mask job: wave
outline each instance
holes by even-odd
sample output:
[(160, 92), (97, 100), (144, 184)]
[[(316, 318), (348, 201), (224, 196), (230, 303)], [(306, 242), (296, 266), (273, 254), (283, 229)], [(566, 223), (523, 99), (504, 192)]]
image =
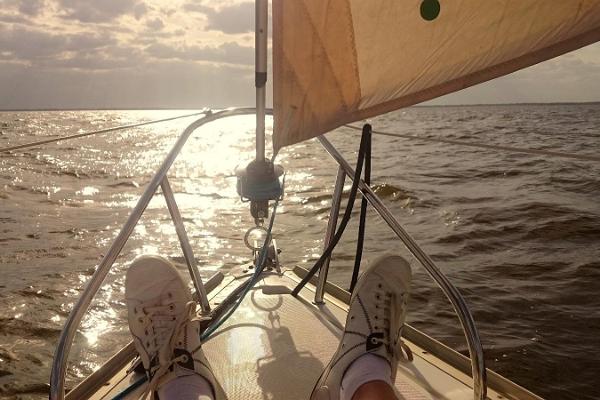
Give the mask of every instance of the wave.
[(111, 188), (128, 187), (138, 188), (141, 186), (135, 181), (122, 181), (115, 183), (106, 185), (106, 186)]
[(416, 199), (416, 196), (410, 191), (388, 183), (383, 183), (381, 184), (374, 184), (372, 187), (373, 191), (381, 198), (389, 198), (393, 200), (400, 200), (409, 198)]
[(589, 216), (577, 215), (561, 219), (554, 219), (541, 223), (530, 229), (524, 237), (525, 240), (563, 241), (570, 242), (580, 242), (593, 244), (597, 242), (597, 238), (600, 237), (600, 227), (597, 222), (597, 219)]
[(0, 334), (5, 335), (13, 335), (23, 339), (38, 339), (42, 337), (45, 338), (58, 338), (60, 334), (61, 330), (57, 328), (48, 327), (43, 325), (40, 321), (31, 322), (18, 318), (0, 318)]

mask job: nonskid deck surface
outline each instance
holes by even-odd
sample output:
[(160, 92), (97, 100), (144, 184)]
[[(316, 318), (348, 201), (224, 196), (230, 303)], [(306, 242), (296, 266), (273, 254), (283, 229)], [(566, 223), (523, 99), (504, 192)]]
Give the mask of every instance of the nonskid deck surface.
[[(305, 400), (309, 398), (316, 381), (338, 347), (346, 316), (345, 310), (330, 301), (319, 308), (309, 301), (310, 297), (296, 299), (288, 293), (297, 283), (287, 277), (270, 276), (261, 282), (247, 297), (219, 334), (204, 345), (205, 353), (230, 400), (247, 399), (291, 399)], [(422, 363), (417, 357), (416, 364), (402, 363), (396, 384), (398, 389), (405, 399), (472, 399), (472, 389), (457, 381), (448, 397), (441, 395), (442, 385), (429, 383), (424, 386), (430, 390), (423, 389), (415, 381), (424, 378), (416, 366)], [(435, 368), (433, 377), (438, 383), (444, 381), (439, 369)]]
[[(321, 313), (310, 303), (295, 299), (289, 295), (287, 285), (282, 285), (279, 278), (271, 277), (262, 282), (248, 296), (235, 314), (227, 323), (221, 335), (215, 337), (205, 345), (205, 352), (230, 399), (308, 399), (316, 381), (338, 346), (340, 328), (344, 324), (333, 315), (327, 317)], [(273, 290), (268, 284), (280, 284), (280, 290)]]
[[(318, 307), (311, 302), (312, 293), (310, 288), (305, 288), (298, 299), (288, 294), (298, 280), (289, 272), (282, 276), (271, 275), (265, 278), (249, 293), (235, 313), (203, 347), (215, 374), (230, 400), (266, 399), (307, 400), (317, 379), (337, 348), (345, 320), (347, 307), (336, 299), (328, 297), (325, 305)], [(402, 361), (399, 365), (396, 386), (405, 400), (439, 399), (473, 399), (469, 377), (437, 359), (413, 344), (408, 342), (415, 356), (413, 362)], [(99, 399), (109, 399), (140, 377), (128, 375), (123, 370), (92, 398)], [(230, 278), (225, 280), (214, 292), (211, 302), (216, 305), (242, 281)], [(505, 399), (491, 390), (487, 393), (490, 399)], [(125, 398), (137, 398), (141, 390), (137, 390)]]

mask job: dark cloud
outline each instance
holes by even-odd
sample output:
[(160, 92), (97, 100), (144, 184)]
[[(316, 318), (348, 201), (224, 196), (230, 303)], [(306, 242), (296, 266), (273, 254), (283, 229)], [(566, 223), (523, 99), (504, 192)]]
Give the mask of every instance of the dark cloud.
[(30, 17), (33, 17), (39, 14), (44, 3), (44, 0), (0, 0), (0, 22), (15, 23), (27, 23)]
[(154, 18), (147, 21), (146, 24), (147, 27), (153, 30), (162, 30), (164, 27), (165, 26), (163, 22), (160, 18)]
[(58, 0), (59, 6), (64, 12), (63, 17), (78, 20), (82, 22), (91, 22), (95, 23), (111, 21), (123, 15), (130, 14), (139, 19), (147, 12), (147, 8), (143, 2), (139, 0)]
[(45, 58), (52, 57), (57, 57), (61, 55), (65, 52), (78, 52), (90, 50), (95, 50), (116, 43), (115, 39), (107, 34), (86, 33), (68, 34), (55, 34), (50, 32), (27, 29), (20, 26), (16, 26), (12, 28), (0, 26), (0, 48), (5, 52), (10, 53), (15, 60), (28, 61), (34, 63)]
[(64, 50), (67, 41), (66, 37), (44, 32), (25, 29), (21, 27), (16, 27), (12, 29), (5, 27), (0, 27), (0, 47), (5, 52), (11, 53), (14, 57), (23, 60), (31, 60), (36, 58), (48, 56)]
[(138, 20), (148, 13), (149, 9), (147, 5), (145, 3), (141, 2), (136, 4), (133, 8), (133, 13), (136, 19)]
[(200, 2), (194, 1), (187, 1), (189, 2), (184, 3), (183, 8), (184, 11), (189, 12), (193, 12), (206, 13), (214, 10), (204, 5)]
[(19, 7), (19, 11), (24, 14), (31, 16), (35, 16), (41, 13), (44, 8), (45, 4), (45, 0), (20, 0)]
[(194, 1), (189, 1), (183, 5), (184, 11), (201, 13), (206, 15), (208, 22), (207, 29), (216, 30), (231, 34), (254, 32), (254, 24), (255, 4), (252, 2), (245, 2), (223, 7), (216, 9)]
[(205, 46), (187, 46), (175, 47), (159, 43), (155, 43), (147, 47), (145, 51), (154, 58), (161, 59), (181, 60), (190, 61), (204, 61), (245, 65), (252, 65), (254, 60), (254, 48), (241, 46), (234, 42), (230, 42), (217, 47)]
[(160, 11), (162, 14), (168, 17), (169, 17), (176, 13), (178, 11), (174, 8), (161, 8)]

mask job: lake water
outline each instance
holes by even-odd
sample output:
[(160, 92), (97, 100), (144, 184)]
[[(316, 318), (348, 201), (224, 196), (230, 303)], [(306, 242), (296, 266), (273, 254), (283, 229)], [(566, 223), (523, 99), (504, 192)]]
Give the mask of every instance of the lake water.
[[(462, 292), (471, 308), (485, 347), (487, 366), (548, 399), (600, 399), (600, 355), (600, 165), (593, 162), (494, 151), (381, 136), (373, 136), (373, 185), (391, 211)], [(193, 119), (187, 119), (37, 147), (0, 156), (0, 398), (47, 399), (49, 371), (55, 345), (64, 321), (83, 287), (176, 138)], [(235, 191), (234, 167), (253, 156), (253, 117), (237, 117), (207, 125), (191, 138), (169, 175), (204, 277), (249, 261), (250, 254), (243, 244), (243, 234), (252, 224), (247, 205), (240, 202)], [(370, 121), (376, 130), (510, 146), (595, 155), (600, 154), (600, 104), (440, 107), (416, 107), (382, 116)], [(95, 369), (129, 339), (123, 293), (124, 274), (128, 263), (139, 254), (158, 253), (181, 262), (182, 255), (161, 194), (154, 198), (110, 274), (77, 335), (68, 376), (68, 387)], [(274, 232), (282, 251), (283, 264), (311, 267), (321, 251), (337, 167), (314, 140), (284, 149), (277, 159), (287, 169), (286, 196), (280, 207)], [(0, 148), (47, 138), (189, 113), (190, 111), (73, 111), (0, 113)], [(457, 320), (447, 302), (416, 261), (412, 259), (414, 277), (408, 322), (464, 353), (466, 348)], [(384, 250), (408, 254), (381, 219), (370, 209), (364, 255), (365, 262)], [(358, 217), (353, 219), (333, 258), (330, 276), (334, 282), (347, 287), (353, 264)], [(343, 128), (327, 135), (354, 164), (360, 134)]]

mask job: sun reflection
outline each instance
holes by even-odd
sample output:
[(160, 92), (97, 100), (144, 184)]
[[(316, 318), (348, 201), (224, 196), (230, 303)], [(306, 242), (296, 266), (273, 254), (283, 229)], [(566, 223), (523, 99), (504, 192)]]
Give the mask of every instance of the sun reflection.
[[(239, 364), (245, 362), (245, 353), (251, 348), (256, 359), (267, 357), (266, 349), (262, 342), (260, 331), (256, 328), (248, 328), (246, 329), (234, 329), (230, 331), (230, 334), (227, 340), (227, 346), (226, 348), (231, 365)], [(250, 331), (256, 331), (254, 332), (248, 332)]]
[(160, 254), (160, 249), (158, 246), (150, 244), (143, 244), (142, 247), (136, 250), (136, 255), (153, 254)]
[(225, 174), (232, 174), (236, 166), (240, 164), (245, 160), (250, 160), (254, 157), (251, 144), (254, 140), (253, 126), (254, 122), (254, 116), (240, 116), (223, 119), (210, 124), (200, 129), (194, 137), (192, 146), (187, 146), (180, 156), (181, 162), (186, 166), (186, 176), (217, 176)]
[(95, 187), (89, 186), (87, 186), (82, 189), (76, 192), (76, 194), (86, 196), (92, 196), (98, 193), (99, 193), (99, 189)]
[[(112, 321), (116, 320), (118, 314), (109, 306), (102, 306), (101, 309), (90, 311), (84, 323), (82, 331), (84, 337), (85, 337), (89, 346), (94, 346), (98, 343), (99, 339), (103, 334), (111, 332), (113, 327)], [(110, 298), (110, 294), (106, 297)]]

